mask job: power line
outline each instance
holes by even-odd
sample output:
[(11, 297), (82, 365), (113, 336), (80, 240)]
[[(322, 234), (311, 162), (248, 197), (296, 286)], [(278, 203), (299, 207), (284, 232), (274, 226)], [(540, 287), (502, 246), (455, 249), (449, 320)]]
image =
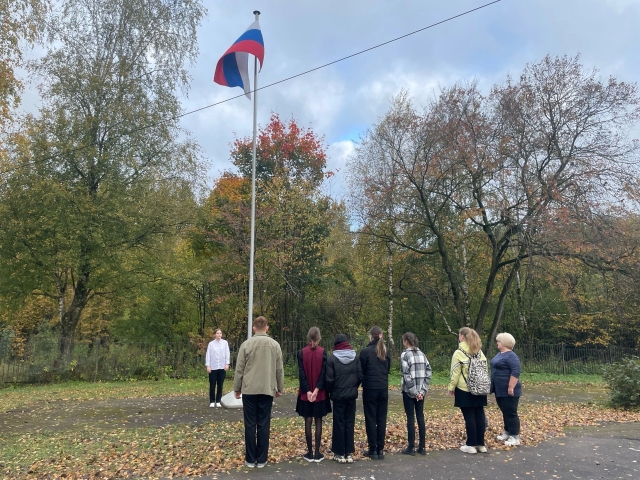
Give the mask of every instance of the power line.
[[(252, 90), (251, 93), (266, 89), (338, 63), (365, 53), (424, 31), (485, 8), (498, 3), (503, 0), (495, 0), (490, 2), (437, 22), (403, 35), (365, 49), (311, 69), (302, 72)], [(155, 127), (204, 110), (245, 96), (244, 91), (243, 93), (181, 114), (170, 118), (153, 123), (144, 125), (129, 131), (122, 133), (120, 137), (133, 134), (146, 129)], [(83, 145), (54, 155), (42, 160), (50, 160), (57, 157), (75, 152), (93, 146), (93, 143), (87, 145)], [(0, 173), (3, 174), (9, 173), (9, 170)]]

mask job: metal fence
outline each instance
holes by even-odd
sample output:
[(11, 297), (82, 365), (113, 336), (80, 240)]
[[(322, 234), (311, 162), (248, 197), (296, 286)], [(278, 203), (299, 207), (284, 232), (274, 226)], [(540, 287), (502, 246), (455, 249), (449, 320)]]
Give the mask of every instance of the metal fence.
[[(99, 339), (87, 342), (77, 342), (70, 358), (62, 358), (58, 356), (57, 340), (51, 337), (34, 338), (17, 350), (10, 340), (0, 338), (0, 383), (43, 383), (66, 380), (103, 381), (134, 379), (203, 377), (206, 345), (196, 345), (190, 340), (171, 343), (157, 344), (105, 342)], [(520, 358), (523, 372), (561, 374), (601, 374), (604, 366), (630, 356), (640, 356), (640, 350), (615, 346), (603, 347), (588, 346), (578, 347), (562, 344), (518, 344), (514, 350)], [(426, 354), (435, 372), (448, 372), (452, 353), (457, 346), (455, 337), (420, 343), (420, 347)], [(287, 374), (294, 375), (297, 371), (297, 354), (307, 343), (289, 341), (281, 345)], [(230, 343), (231, 355), (231, 368), (235, 365), (238, 344)], [(366, 346), (365, 342), (352, 342), (352, 347), (357, 351)], [(396, 349), (392, 353), (392, 362), (397, 365), (400, 351)]]

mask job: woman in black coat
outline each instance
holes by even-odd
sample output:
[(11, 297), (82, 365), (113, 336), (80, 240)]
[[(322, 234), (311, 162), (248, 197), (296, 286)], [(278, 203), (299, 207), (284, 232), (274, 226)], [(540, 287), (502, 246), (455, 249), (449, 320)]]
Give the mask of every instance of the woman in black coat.
[(388, 376), (390, 369), (391, 361), (383, 339), (382, 330), (379, 326), (373, 326), (369, 334), (370, 342), (360, 353), (360, 360), (363, 376), (363, 404), (367, 437), (369, 448), (363, 454), (373, 459), (384, 459), (384, 447), (386, 432), (386, 423), (388, 403)]

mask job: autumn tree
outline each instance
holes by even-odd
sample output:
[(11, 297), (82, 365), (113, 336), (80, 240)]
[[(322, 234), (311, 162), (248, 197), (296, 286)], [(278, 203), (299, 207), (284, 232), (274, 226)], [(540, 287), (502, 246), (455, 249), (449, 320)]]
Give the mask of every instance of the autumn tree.
[(194, 209), (193, 186), (200, 167), (195, 143), (180, 139), (183, 133), (175, 116), (182, 110), (176, 92), (188, 88), (188, 76), (184, 63), (197, 58), (196, 29), (205, 11), (199, 0), (176, 2), (169, 0), (65, 0), (49, 23), (49, 52), (32, 67), (44, 102), (38, 117), (29, 117), (25, 125), (26, 141), (12, 146), (11, 173), (1, 185), (0, 217), (4, 227), (0, 239), (2, 290), (15, 295), (45, 295), (57, 300), (61, 354), (71, 353), (74, 335), (86, 305), (97, 295), (113, 295), (141, 282), (158, 280), (155, 260), (161, 256), (163, 238), (178, 233)]
[[(266, 126), (260, 128), (257, 147), (255, 293), (254, 308), (271, 319), (271, 331), (282, 340), (300, 338), (309, 295), (320, 283), (325, 259), (324, 254), (332, 217), (333, 202), (322, 194), (319, 188), (324, 178), (326, 159), (324, 140), (311, 129), (300, 127), (295, 120), (283, 121), (274, 113)], [(211, 279), (215, 281), (210, 312), (216, 318), (223, 310), (227, 312), (225, 323), (236, 317), (233, 330), (246, 319), (246, 289), (248, 284), (250, 188), (252, 149), (252, 138), (237, 138), (233, 145), (230, 157), (239, 170), (239, 174), (227, 173), (218, 179), (205, 207), (207, 217), (203, 222), (201, 250), (210, 256), (209, 264)]]
[(49, 0), (0, 0), (0, 132), (10, 117), (12, 109), (18, 105), (23, 84), (16, 75), (16, 68), (23, 65), (24, 55), (23, 46), (33, 45), (43, 30), (44, 19), (50, 4)]
[[(420, 113), (405, 94), (397, 97), (387, 115), (364, 137), (350, 166), (351, 187), (354, 194), (352, 204), (363, 231), (384, 242), (390, 242), (417, 254), (437, 257), (447, 282), (454, 315), (459, 326), (470, 325), (483, 333), (488, 315), (493, 316), (487, 335), (491, 339), (499, 328), (507, 299), (524, 263), (535, 255), (570, 255), (549, 232), (561, 234), (563, 223), (594, 221), (606, 213), (607, 207), (624, 198), (627, 184), (637, 176), (637, 144), (628, 135), (640, 115), (637, 86), (612, 79), (602, 80), (596, 71), (587, 71), (575, 57), (546, 58), (537, 64), (528, 65), (517, 81), (510, 79), (484, 96), (474, 82), (447, 88)], [(469, 269), (471, 260), (481, 264), (477, 269)], [(474, 245), (473, 260), (469, 257), (469, 246)], [(391, 195), (396, 206), (389, 211)]]

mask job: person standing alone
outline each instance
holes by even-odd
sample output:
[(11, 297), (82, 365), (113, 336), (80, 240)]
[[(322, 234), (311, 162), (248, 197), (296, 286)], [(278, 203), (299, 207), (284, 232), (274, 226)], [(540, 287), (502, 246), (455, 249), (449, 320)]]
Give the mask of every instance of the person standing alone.
[(239, 350), (236, 365), (233, 388), (236, 400), (242, 398), (245, 430), (245, 465), (251, 469), (255, 466), (263, 468), (267, 463), (270, 433), (270, 423), (273, 399), (280, 396), (284, 389), (284, 377), (282, 351), (278, 343), (267, 335), (268, 329), (266, 317), (260, 316), (253, 321), (253, 336), (242, 344)]
[(210, 407), (221, 407), (221, 403), (223, 385), (230, 363), (230, 354), (228, 342), (222, 339), (222, 331), (218, 328), (215, 332), (215, 338), (208, 345), (206, 353), (206, 360), (205, 364), (209, 377), (209, 383), (210, 387), (209, 391)]

